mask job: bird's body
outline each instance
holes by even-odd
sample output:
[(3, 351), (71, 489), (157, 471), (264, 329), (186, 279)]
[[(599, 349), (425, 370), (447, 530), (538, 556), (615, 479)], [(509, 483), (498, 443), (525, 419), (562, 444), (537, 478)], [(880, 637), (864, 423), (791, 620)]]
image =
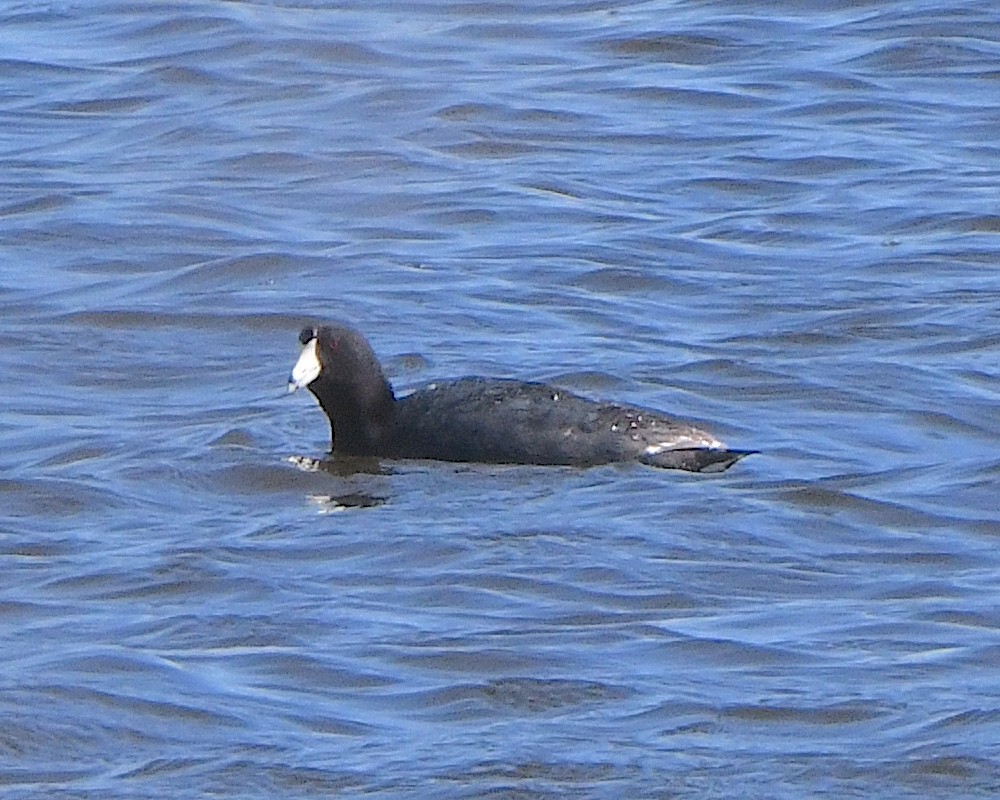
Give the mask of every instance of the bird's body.
[(334, 454), (423, 459), (459, 462), (585, 466), (628, 461), (698, 472), (722, 471), (752, 451), (729, 450), (711, 434), (655, 411), (611, 403), (596, 402), (548, 384), (502, 379), (471, 377), (433, 383), (397, 400), (365, 338), (356, 331), (342, 324), (305, 329), (299, 338), (305, 347), (289, 383), (290, 390), (307, 385), (330, 419)]

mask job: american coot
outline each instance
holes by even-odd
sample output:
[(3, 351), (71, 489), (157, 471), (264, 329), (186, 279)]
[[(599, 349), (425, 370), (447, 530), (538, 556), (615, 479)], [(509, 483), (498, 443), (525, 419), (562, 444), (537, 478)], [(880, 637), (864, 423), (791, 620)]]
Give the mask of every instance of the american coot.
[(584, 466), (615, 462), (635, 461), (654, 466), (700, 472), (721, 472), (752, 451), (730, 449), (709, 433), (656, 412), (623, 405), (594, 402), (556, 387), (536, 382), (472, 377), (433, 383), (397, 400), (368, 341), (357, 331), (343, 324), (329, 324), (318, 328), (306, 327), (299, 336), (303, 349), (289, 379), (289, 392), (307, 386), (330, 419), (334, 454), (467, 462)]

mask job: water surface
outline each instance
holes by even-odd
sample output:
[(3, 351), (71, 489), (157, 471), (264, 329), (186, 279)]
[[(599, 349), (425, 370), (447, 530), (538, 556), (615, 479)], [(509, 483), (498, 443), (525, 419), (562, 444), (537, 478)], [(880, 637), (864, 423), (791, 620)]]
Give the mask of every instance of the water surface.
[[(761, 797), (991, 797), (1000, 783), (998, 402), (1000, 23), (991, 4), (513, 3), (102, 3), (19, 5), (1, 13), (0, 338), (0, 638), (0, 782), (7, 797)], [(301, 325), (328, 318), (350, 319), (368, 334), (398, 389), (468, 373), (550, 380), (582, 393), (665, 409), (707, 425), (734, 446), (764, 451), (721, 476), (695, 476), (634, 466), (575, 469), (388, 462), (361, 473), (299, 470), (288, 458), (323, 456), (328, 424), (308, 396), (282, 397)]]

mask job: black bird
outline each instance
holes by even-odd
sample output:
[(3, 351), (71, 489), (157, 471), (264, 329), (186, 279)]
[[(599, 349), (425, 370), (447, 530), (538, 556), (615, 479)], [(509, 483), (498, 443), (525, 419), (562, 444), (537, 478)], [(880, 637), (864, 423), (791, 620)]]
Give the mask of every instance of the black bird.
[(699, 472), (721, 472), (754, 450), (731, 450), (711, 434), (658, 412), (619, 404), (596, 402), (553, 386), (537, 382), (471, 377), (432, 383), (404, 397), (396, 398), (369, 343), (361, 333), (346, 325), (337, 323), (303, 329), (298, 339), (304, 348), (289, 378), (289, 393), (305, 386), (313, 393), (330, 420), (333, 453), (354, 456), (424, 459), (458, 462), (588, 466), (613, 462), (639, 462), (653, 466)]

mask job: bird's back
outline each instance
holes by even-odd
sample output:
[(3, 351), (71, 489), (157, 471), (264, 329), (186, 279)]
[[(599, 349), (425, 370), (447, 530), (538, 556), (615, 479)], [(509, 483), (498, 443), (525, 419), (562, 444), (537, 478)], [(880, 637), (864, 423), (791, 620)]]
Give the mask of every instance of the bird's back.
[(658, 457), (678, 449), (721, 448), (722, 444), (708, 433), (655, 412), (628, 406), (595, 402), (547, 384), (498, 379), (467, 378), (429, 385), (397, 401), (395, 418), (386, 456), (479, 462), (584, 465), (633, 460), (664, 466), (676, 466), (671, 463), (658, 464)]

